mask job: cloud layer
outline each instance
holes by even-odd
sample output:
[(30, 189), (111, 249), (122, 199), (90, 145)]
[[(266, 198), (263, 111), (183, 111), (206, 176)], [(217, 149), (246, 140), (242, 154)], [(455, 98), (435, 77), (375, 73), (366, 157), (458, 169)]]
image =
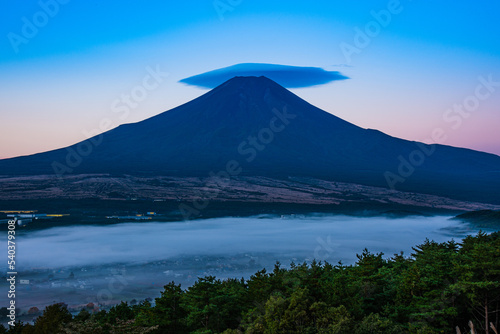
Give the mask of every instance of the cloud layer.
[(264, 76), (274, 81), (287, 88), (301, 88), (324, 84), (338, 80), (344, 80), (349, 78), (336, 71), (327, 71), (321, 68), (315, 67), (304, 67), (284, 65), (256, 63), (243, 63), (203, 73), (180, 80), (180, 82), (198, 87), (211, 89), (236, 76)]
[[(320, 215), (303, 216), (299, 215), (282, 217), (264, 216), (240, 218), (218, 218), (186, 222), (158, 223), (128, 223), (99, 226), (68, 226), (28, 232), (22, 235), (22, 245), (16, 254), (19, 270), (23, 270), (23, 278), (32, 281), (32, 289), (20, 284), (16, 304), (23, 308), (34, 306), (40, 307), (59, 301), (71, 304), (79, 304), (90, 301), (101, 302), (139, 299), (158, 296), (164, 284), (173, 280), (184, 287), (192, 286), (197, 277), (213, 275), (221, 279), (229, 277), (248, 277), (262, 268), (272, 269), (277, 260), (287, 267), (292, 263), (310, 262), (314, 259), (336, 263), (340, 260), (347, 265), (356, 262), (355, 254), (361, 252), (366, 246), (372, 253), (383, 252), (387, 258), (403, 250), (407, 257), (412, 251), (411, 246), (424, 242), (425, 237), (440, 242), (476, 233), (459, 222), (443, 216), (394, 219), (380, 217), (366, 218)], [(4, 234), (0, 238), (0, 248), (6, 249), (6, 238)], [(5, 273), (8, 253), (4, 253)], [(68, 279), (70, 272), (74, 272), (75, 279)], [(47, 280), (50, 274), (54, 276), (52, 281)]]
[[(422, 242), (428, 237), (437, 241), (444, 241), (459, 234), (455, 228), (461, 224), (442, 216), (419, 218), (390, 219), (381, 217), (373, 218), (357, 218), (353, 217), (313, 215), (314, 216), (276, 218), (268, 216), (241, 218), (219, 218), (193, 221), (188, 223), (183, 222), (163, 223), (129, 223), (100, 226), (76, 226), (60, 227), (37, 231), (33, 231), (23, 239), (23, 246), (17, 255), (22, 268), (37, 267), (57, 268), (67, 266), (79, 266), (156, 261), (180, 256), (217, 255), (228, 255), (252, 253), (267, 253), (270, 258), (270, 264), (277, 260), (287, 263), (293, 257), (312, 260), (314, 258), (325, 260), (324, 254), (329, 254), (328, 260), (354, 263), (356, 254), (366, 247), (373, 252), (383, 252), (389, 255), (400, 251), (411, 252), (411, 246)], [(328, 249), (324, 249), (324, 241), (329, 236)], [(0, 246), (6, 247), (6, 242), (0, 241)], [(442, 228), (449, 228), (450, 235)]]

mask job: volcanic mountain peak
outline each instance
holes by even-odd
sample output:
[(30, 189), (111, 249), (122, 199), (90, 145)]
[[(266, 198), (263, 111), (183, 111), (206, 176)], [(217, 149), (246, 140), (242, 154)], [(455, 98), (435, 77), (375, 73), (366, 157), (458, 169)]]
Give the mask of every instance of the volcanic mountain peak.
[(241, 175), (286, 178), (290, 176), (312, 177), (382, 187), (395, 186), (399, 190), (418, 192), (491, 203), (500, 203), (500, 176), (500, 157), (491, 154), (439, 145), (428, 145), (395, 138), (378, 131), (362, 129), (310, 104), (266, 77), (234, 77), (203, 95), (185, 104), (138, 123), (123, 125), (99, 136), (65, 148), (25, 157), (0, 160), (0, 174), (19, 175), (91, 173), (138, 174), (173, 176), (204, 176), (226, 169), (229, 163), (239, 166)]
[[(235, 77), (225, 82), (203, 95), (185, 104), (136, 124), (151, 130), (159, 128), (183, 127), (184, 139), (188, 133), (192, 142), (200, 138), (200, 142), (207, 143), (211, 141), (240, 142), (250, 135), (256, 134), (262, 129), (266, 127), (273, 118), (285, 119), (286, 126), (293, 119), (300, 119), (299, 124), (293, 124), (287, 132), (289, 136), (293, 131), (300, 136), (318, 127), (326, 131), (344, 132), (359, 128), (310, 104), (275, 82), (263, 76), (257, 77), (252, 76), (248, 77)], [(283, 133), (280, 137), (287, 137)]]
[(233, 85), (242, 85), (247, 88), (252, 85), (254, 86), (256, 85), (261, 88), (266, 85), (270, 85), (282, 87), (281, 85), (270, 79), (264, 76), (235, 76), (213, 89), (221, 89)]
[(276, 100), (280, 100), (285, 103), (296, 102), (306, 103), (306, 102), (277, 83), (264, 76), (257, 77), (255, 76), (237, 76), (225, 82), (198, 98), (192, 101), (212, 102), (217, 103), (213, 100), (222, 99), (220, 98), (229, 99), (238, 98), (244, 102), (259, 103), (266, 101), (269, 101), (272, 96)]
[(264, 76), (237, 76), (228, 80), (220, 85), (211, 90), (215, 93), (226, 91), (226, 93), (243, 92), (249, 95), (255, 95), (257, 97), (264, 92), (268, 91), (270, 89), (274, 89), (284, 91), (292, 95), (295, 95), (282, 86), (274, 81)]

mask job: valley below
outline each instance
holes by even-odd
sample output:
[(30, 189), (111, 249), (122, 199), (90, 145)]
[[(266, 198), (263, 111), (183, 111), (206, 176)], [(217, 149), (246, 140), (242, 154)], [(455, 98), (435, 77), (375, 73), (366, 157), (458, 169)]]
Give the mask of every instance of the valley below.
[[(191, 285), (200, 277), (212, 275), (220, 279), (232, 277), (248, 279), (250, 275), (264, 268), (271, 271), (277, 260), (286, 268), (292, 263), (324, 261), (334, 264), (340, 261), (345, 264), (354, 264), (357, 255), (365, 248), (374, 253), (383, 252), (385, 258), (403, 252), (406, 257), (412, 253), (412, 246), (423, 242), (427, 238), (441, 242), (453, 239), (458, 240), (479, 230), (473, 226), (453, 219), (448, 216), (393, 218), (381, 217), (354, 217), (338, 215), (310, 214), (306, 215), (262, 215), (243, 218), (231, 217), (175, 222), (145, 222), (123, 223), (101, 226), (63, 226), (34, 231), (19, 228), (17, 234), (18, 253), (17, 258), (19, 277), (24, 283), (18, 284), (17, 305), (25, 313), (33, 306), (41, 310), (44, 306), (58, 302), (65, 302), (74, 313), (90, 303), (103, 310), (124, 300), (132, 304), (141, 300), (158, 297), (164, 285), (173, 280), (185, 288)], [(6, 238), (1, 238), (0, 246), (4, 247)], [(5, 297), (1, 297), (0, 304), (5, 305)]]

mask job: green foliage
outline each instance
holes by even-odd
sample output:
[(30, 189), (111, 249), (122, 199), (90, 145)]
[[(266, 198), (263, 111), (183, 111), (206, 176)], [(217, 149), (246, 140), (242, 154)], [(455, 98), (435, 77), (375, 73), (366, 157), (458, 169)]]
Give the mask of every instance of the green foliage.
[(74, 320), (77, 322), (84, 322), (90, 319), (91, 315), (86, 309), (82, 309), (79, 314), (74, 317)]
[(458, 310), (455, 305), (456, 295), (450, 287), (456, 282), (457, 274), (454, 267), (458, 259), (458, 244), (453, 241), (439, 244), (433, 241), (426, 240), (424, 243), (413, 248), (415, 252), (412, 256), (411, 263), (408, 269), (402, 273), (399, 292), (400, 296), (399, 300), (403, 303), (408, 306), (408, 315), (411, 326), (415, 330), (428, 328), (437, 331), (447, 328), (452, 328), (453, 323), (457, 322)]
[(72, 316), (65, 305), (61, 303), (57, 304), (54, 304), (46, 307), (41, 316), (37, 318), (34, 324), (34, 328), (33, 333), (37, 334), (52, 333), (63, 333), (62, 329), (64, 325), (68, 323), (72, 320)]
[(183, 296), (181, 306), (187, 313), (186, 321), (188, 326), (192, 331), (197, 330), (202, 330), (206, 332), (220, 332), (225, 329), (230, 328), (237, 328), (240, 322), (247, 298), (247, 290), (244, 280), (229, 279), (224, 281), (221, 281), (212, 276), (203, 278), (199, 278), (197, 282), (191, 287), (187, 291)]
[(133, 311), (128, 305), (126, 302), (121, 302), (121, 303), (111, 308), (104, 319), (105, 319), (107, 323), (112, 324), (116, 324), (118, 320), (122, 320), (125, 321), (129, 320), (133, 320), (135, 315)]
[(391, 321), (390, 319), (383, 317), (376, 313), (372, 313), (364, 318), (356, 327), (355, 334), (399, 334), (404, 332), (401, 326), (399, 326)]
[(33, 326), (29, 324), (23, 324), (23, 323), (19, 321), (15, 321), (15, 326), (9, 326), (7, 333), (12, 334), (23, 334), (21, 333), (29, 334), (34, 332)]
[(155, 307), (151, 308), (146, 305), (139, 306), (139, 311), (136, 320), (139, 325), (158, 325), (161, 333), (178, 333), (187, 332), (186, 321), (187, 312), (182, 305), (182, 299), (185, 292), (182, 290), (180, 285), (177, 285), (173, 282), (171, 282), (165, 285), (160, 297), (155, 299)]
[(153, 333), (158, 330), (158, 326), (145, 327), (136, 325), (135, 320), (125, 320), (117, 319), (113, 325), (108, 324), (104, 326), (91, 317), (87, 320), (83, 322), (74, 321), (64, 328), (62, 333), (69, 334), (79, 334), (83, 333), (102, 334), (140, 334)]
[(476, 325), (477, 329), (484, 330), (489, 326), (490, 317), (494, 315), (498, 316), (498, 306), (500, 299), (500, 233), (497, 232), (490, 235), (480, 232), (476, 237), (468, 236), (463, 241), (462, 247), (459, 252), (459, 261), (457, 261), (456, 268), (459, 279), (453, 287), (458, 295), (460, 292), (466, 302), (467, 312), (473, 314), (476, 319), (480, 319)]

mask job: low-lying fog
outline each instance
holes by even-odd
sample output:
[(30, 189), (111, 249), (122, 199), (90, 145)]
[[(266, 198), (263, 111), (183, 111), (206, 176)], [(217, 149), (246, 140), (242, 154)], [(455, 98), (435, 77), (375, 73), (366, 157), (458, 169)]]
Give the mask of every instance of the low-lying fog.
[[(270, 271), (277, 260), (287, 267), (292, 260), (297, 263), (314, 259), (336, 263), (340, 260), (351, 265), (365, 247), (373, 253), (382, 252), (388, 257), (403, 250), (407, 256), (412, 252), (411, 247), (421, 243), (427, 238), (440, 242), (463, 237), (477, 232), (465, 225), (441, 216), (420, 218), (360, 218), (340, 216), (292, 216), (280, 217), (262, 216), (246, 218), (220, 218), (186, 222), (168, 223), (127, 223), (104, 226), (78, 226), (60, 227), (19, 233), (16, 239), (18, 279), (30, 280), (18, 285), (17, 305), (21, 307), (41, 306), (61, 301), (76, 305), (90, 302), (108, 304), (121, 300), (142, 299), (149, 297), (157, 297), (165, 284), (174, 280), (185, 287), (193, 283), (198, 276), (213, 275), (221, 278), (230, 277), (246, 277), (265, 267)], [(0, 237), (0, 249), (6, 250), (6, 234), (4, 231)], [(6, 293), (1, 293), (0, 306), (6, 305)], [(7, 286), (2, 282), (1, 291), (6, 291)]]

